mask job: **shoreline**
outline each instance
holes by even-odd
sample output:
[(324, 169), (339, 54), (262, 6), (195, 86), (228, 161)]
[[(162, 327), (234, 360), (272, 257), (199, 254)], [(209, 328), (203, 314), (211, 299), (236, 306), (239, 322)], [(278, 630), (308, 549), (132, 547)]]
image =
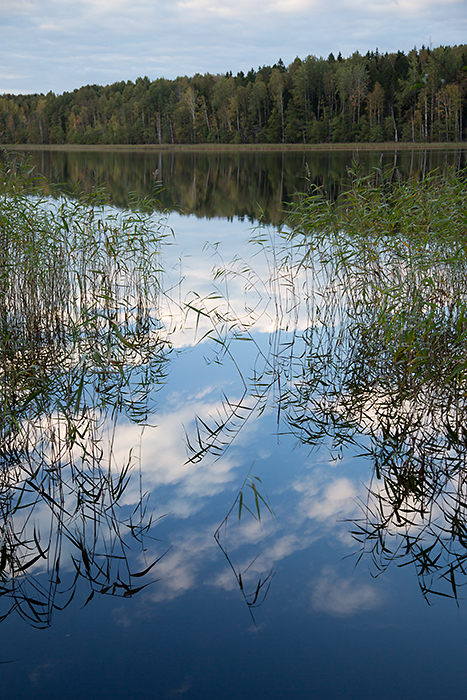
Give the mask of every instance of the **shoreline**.
[(392, 142), (373, 143), (367, 142), (357, 143), (299, 144), (140, 144), (136, 145), (122, 144), (95, 144), (91, 145), (81, 144), (0, 144), (0, 149), (22, 151), (92, 151), (137, 152), (229, 152), (233, 153), (262, 151), (267, 152), (295, 152), (364, 151), (421, 151), (438, 150), (455, 151), (467, 149), (467, 142), (432, 143)]

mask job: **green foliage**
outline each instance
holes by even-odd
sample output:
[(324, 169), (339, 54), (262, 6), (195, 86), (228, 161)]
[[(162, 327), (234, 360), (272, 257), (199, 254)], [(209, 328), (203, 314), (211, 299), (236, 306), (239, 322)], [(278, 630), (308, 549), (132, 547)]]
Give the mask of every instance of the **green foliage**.
[[(374, 141), (382, 137), (392, 141), (462, 141), (465, 133), (466, 46), (412, 50), (407, 56), (402, 52), (381, 54), (369, 52), (363, 57), (356, 51), (351, 57), (335, 60), (332, 54), (326, 59), (308, 56), (303, 60), (297, 57), (287, 69), (280, 60), (274, 67), (265, 66), (244, 76), (197, 74), (192, 77), (183, 76), (171, 81), (161, 78), (152, 81), (147, 77), (105, 86), (89, 85), (61, 95), (5, 95), (0, 98), (0, 142), (51, 144), (63, 143), (94, 144), (232, 143), (335, 142)], [(368, 119), (370, 129), (361, 128), (360, 121)]]
[[(140, 539), (152, 524), (144, 509), (143, 493), (129, 517), (124, 516), (119, 504), (137, 460), (130, 452), (127, 462), (118, 465), (112, 452), (116, 422), (123, 418), (144, 425), (151, 410), (150, 395), (164, 380), (169, 347), (157, 318), (160, 270), (159, 258), (163, 227), (142, 205), (131, 213), (119, 214), (109, 208), (100, 190), (81, 200), (45, 200), (35, 188), (28, 165), (5, 157), (0, 172), (0, 541), (0, 598), (6, 606), (0, 619), (15, 609), (34, 626), (48, 625), (60, 586), (61, 548), (65, 539), (71, 547), (71, 560), (77, 575), (64, 600), (72, 599), (78, 578), (84, 578), (93, 592), (130, 596), (142, 588), (133, 584), (127, 557), (129, 544), (124, 537)], [(24, 573), (37, 568), (48, 572), (48, 588)], [(48, 533), (40, 532), (34, 513), (49, 510)]]
[(457, 598), (460, 585), (465, 585), (467, 512), (465, 502), (467, 463), (466, 421), (467, 373), (467, 204), (466, 173), (429, 174), (421, 180), (401, 181), (394, 170), (364, 177), (356, 168), (350, 173), (351, 183), (332, 205), (317, 188), (292, 211), (289, 239), (301, 269), (308, 277), (308, 329), (305, 333), (302, 368), (281, 396), (281, 408), (292, 432), (314, 447), (331, 439), (331, 450), (338, 455), (346, 445), (354, 445), (374, 463), (374, 477), (354, 533), (362, 548), (361, 555), (369, 555), (378, 574), (394, 561), (401, 567), (412, 562), (418, 573), (422, 592), (427, 598), (433, 593)]

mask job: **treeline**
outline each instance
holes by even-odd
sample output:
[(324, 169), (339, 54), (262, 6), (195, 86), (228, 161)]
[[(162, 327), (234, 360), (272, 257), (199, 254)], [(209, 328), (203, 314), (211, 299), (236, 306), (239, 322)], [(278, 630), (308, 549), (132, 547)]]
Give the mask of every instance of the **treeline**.
[(282, 62), (245, 73), (218, 75), (207, 74), (170, 80), (162, 78), (152, 81), (147, 77), (106, 86), (90, 85), (63, 94), (7, 95), (0, 96), (0, 143), (62, 144), (295, 143), (407, 141), (418, 142), (445, 142), (462, 141), (466, 136), (467, 110), (467, 44), (462, 46), (413, 49), (409, 54), (368, 52), (364, 57), (357, 52), (348, 58), (331, 54), (327, 59), (310, 56), (303, 60), (297, 57), (287, 68)]

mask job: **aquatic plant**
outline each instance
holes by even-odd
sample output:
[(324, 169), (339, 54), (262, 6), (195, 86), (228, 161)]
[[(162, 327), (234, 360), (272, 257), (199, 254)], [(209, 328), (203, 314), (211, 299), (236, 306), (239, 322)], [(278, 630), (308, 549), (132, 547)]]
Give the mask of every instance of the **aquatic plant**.
[[(272, 508), (261, 479), (257, 476), (252, 474), (250, 469), (230, 509), (214, 534), (215, 539), (226, 559), (233, 573), (253, 621), (256, 625), (254, 610), (262, 605), (269, 591), (275, 573), (273, 564), (268, 571), (260, 573), (258, 577), (256, 572), (249, 576), (250, 571), (260, 555), (257, 555), (242, 567), (234, 562), (232, 556), (229, 552), (229, 542), (231, 538), (230, 529), (234, 518), (238, 524), (246, 512), (257, 524), (261, 524), (265, 514), (273, 518), (275, 514)], [(238, 513), (238, 518), (233, 517)]]
[[(467, 443), (465, 430), (467, 386), (467, 243), (467, 197), (464, 171), (434, 172), (420, 179), (403, 180), (395, 168), (385, 171), (377, 168), (366, 177), (355, 164), (347, 187), (333, 202), (316, 186), (293, 207), (281, 236), (260, 227), (253, 240), (269, 261), (269, 279), (263, 281), (242, 259), (214, 271), (215, 283), (225, 282), (224, 294), (219, 288), (205, 299), (196, 296), (185, 308), (198, 322), (211, 319), (212, 327), (202, 336), (213, 341), (215, 362), (231, 362), (237, 367), (241, 383), (240, 396), (233, 400), (225, 396), (224, 409), (209, 419), (198, 418), (194, 435), (188, 436), (189, 461), (199, 461), (209, 453), (220, 458), (245, 423), (272, 406), (277, 412), (278, 432), (288, 431), (313, 448), (328, 446), (335, 458), (350, 445), (374, 465), (366, 502), (361, 503), (362, 518), (350, 527), (361, 547), (357, 557), (370, 556), (376, 575), (392, 564), (415, 566), (424, 597), (439, 594), (457, 598), (459, 586), (466, 583), (467, 551), (466, 473)], [(258, 352), (254, 366), (246, 374), (236, 362), (234, 342), (248, 340)], [(232, 275), (245, 281), (245, 308), (236, 310), (229, 301), (228, 281)], [(235, 514), (232, 509), (215, 534), (245, 596), (241, 568), (233, 565), (221, 538)], [(261, 346), (253, 334), (259, 320), (270, 329), (269, 342)], [(270, 579), (261, 576), (251, 598), (267, 589)], [(248, 512), (241, 506), (245, 483), (234, 504), (242, 517)], [(257, 497), (255, 507), (263, 510), (266, 504)]]
[(429, 599), (430, 593), (458, 597), (459, 584), (465, 585), (467, 558), (467, 445), (465, 429), (467, 414), (467, 192), (464, 172), (432, 173), (421, 180), (400, 181), (395, 171), (364, 176), (355, 168), (350, 174), (350, 187), (332, 205), (317, 187), (292, 211), (287, 236), (297, 270), (306, 272), (308, 328), (302, 336), (305, 346), (304, 355), (296, 359), (292, 381), (280, 397), (281, 407), (289, 428), (304, 442), (315, 447), (331, 440), (331, 451), (340, 454), (346, 445), (356, 445), (374, 464), (367, 502), (362, 504), (362, 517), (352, 532), (361, 545), (360, 556), (370, 555), (377, 574), (393, 563), (416, 566), (422, 593)]
[[(138, 467), (138, 459), (131, 451), (123, 464), (117, 463), (112, 449), (119, 419), (145, 425), (152, 410), (153, 390), (164, 382), (170, 346), (157, 316), (161, 290), (160, 246), (165, 233), (163, 218), (154, 219), (150, 202), (142, 202), (130, 212), (118, 212), (109, 207), (101, 190), (80, 199), (61, 198), (56, 203), (42, 197), (34, 185), (29, 165), (4, 156), (0, 176), (0, 586), (1, 620), (14, 610), (36, 627), (49, 625), (53, 609), (65, 606), (74, 596), (78, 580), (85, 579), (89, 584), (88, 601), (96, 592), (130, 597), (148, 583), (144, 577), (155, 563), (144, 564), (144, 571), (133, 572), (134, 563), (129, 556), (131, 541), (141, 546), (152, 525), (142, 489), (132, 508), (120, 506), (133, 469)], [(71, 568), (75, 573), (71, 584), (61, 587), (63, 572)]]

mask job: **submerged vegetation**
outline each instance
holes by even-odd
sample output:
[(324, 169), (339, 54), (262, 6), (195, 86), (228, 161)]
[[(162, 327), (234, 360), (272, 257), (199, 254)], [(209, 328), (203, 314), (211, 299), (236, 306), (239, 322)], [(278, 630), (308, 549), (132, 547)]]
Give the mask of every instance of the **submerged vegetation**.
[(129, 597), (144, 585), (144, 572), (136, 571), (129, 555), (133, 542), (142, 548), (142, 536), (150, 531), (151, 519), (145, 512), (143, 492), (125, 510), (120, 503), (137, 460), (131, 452), (123, 463), (117, 463), (113, 449), (118, 420), (128, 420), (144, 425), (151, 410), (154, 389), (164, 381), (170, 348), (157, 317), (160, 289), (160, 244), (164, 234), (163, 222), (142, 209), (122, 214), (108, 208), (99, 191), (81, 201), (62, 198), (54, 202), (44, 199), (35, 188), (26, 164), (4, 157), (0, 174), (0, 490), (0, 620), (14, 610), (36, 627), (49, 624), (53, 609), (65, 606), (73, 597), (78, 579), (88, 580), (90, 599), (96, 592)]

